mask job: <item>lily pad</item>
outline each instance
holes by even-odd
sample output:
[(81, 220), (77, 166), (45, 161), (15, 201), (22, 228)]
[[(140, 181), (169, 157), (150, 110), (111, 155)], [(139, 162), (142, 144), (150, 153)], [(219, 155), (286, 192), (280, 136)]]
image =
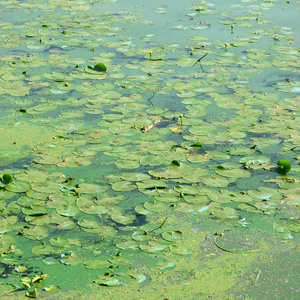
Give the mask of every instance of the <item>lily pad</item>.
[(27, 192), (30, 188), (31, 187), (29, 183), (24, 181), (14, 181), (12, 182), (11, 182), (6, 186), (6, 190), (17, 193), (22, 193)]
[(102, 275), (104, 276), (98, 276), (98, 278), (94, 279), (93, 278), (93, 283), (94, 282), (100, 285), (107, 286), (118, 286), (122, 283), (120, 279), (114, 276), (108, 276)]
[(180, 240), (182, 237), (182, 232), (178, 231), (167, 231), (169, 232), (164, 232), (162, 235), (163, 238), (168, 241), (172, 242)]
[(34, 204), (29, 207), (24, 207), (22, 210), (22, 211), (25, 215), (34, 216), (40, 216), (45, 215), (49, 212), (47, 210), (44, 206), (38, 205), (34, 205)]
[(56, 238), (49, 239), (51, 240), (49, 241), (52, 246), (59, 247), (64, 247), (68, 245), (69, 244), (69, 240), (63, 237), (60, 237)]
[(108, 268), (110, 264), (109, 264), (108, 260), (102, 259), (95, 259), (91, 260), (84, 262), (84, 266), (85, 265), (87, 269), (93, 269), (91, 270), (99, 269)]
[(164, 212), (168, 209), (168, 205), (165, 203), (158, 201), (150, 202), (152, 201), (146, 201), (144, 204), (145, 209), (150, 210), (148, 211), (159, 213)]

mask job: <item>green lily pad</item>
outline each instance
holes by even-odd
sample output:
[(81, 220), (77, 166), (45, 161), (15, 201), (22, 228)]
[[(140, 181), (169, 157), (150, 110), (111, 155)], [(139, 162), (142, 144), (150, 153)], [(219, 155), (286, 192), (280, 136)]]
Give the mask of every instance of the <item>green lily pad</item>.
[(250, 190), (248, 191), (248, 195), (257, 201), (260, 200), (275, 202), (280, 201), (278, 200), (282, 199), (282, 196), (278, 190), (270, 188), (263, 187), (259, 187), (258, 190)]
[(216, 168), (215, 171), (218, 175), (231, 178), (244, 178), (249, 177), (252, 175), (247, 170), (241, 169), (226, 169), (221, 166), (220, 166)]
[(166, 244), (159, 242), (153, 241), (149, 241), (148, 243), (144, 245), (140, 245), (140, 248), (145, 251), (152, 253), (153, 253), (164, 250), (168, 248), (168, 244)]
[(132, 239), (139, 242), (151, 240), (152, 239), (152, 235), (148, 234), (146, 231), (140, 230), (139, 231), (135, 231), (132, 235)]
[(114, 214), (110, 217), (116, 222), (124, 225), (127, 225), (133, 222), (135, 218), (135, 216), (125, 216), (118, 214)]
[(159, 213), (164, 212), (168, 209), (168, 205), (165, 203), (158, 201), (150, 202), (152, 201), (146, 201), (144, 204), (145, 209), (150, 210), (148, 211)]
[(80, 255), (76, 253), (72, 252), (69, 252), (68, 255), (63, 255), (63, 256), (60, 260), (61, 263), (66, 265), (73, 266), (77, 265), (81, 263), (82, 263), (82, 259)]
[(256, 235), (255, 238), (254, 238), (246, 234), (239, 232), (230, 232), (220, 235), (216, 235), (215, 239), (214, 240), (216, 246), (220, 249), (227, 252), (238, 253), (250, 253), (255, 251), (259, 251), (259, 247), (260, 243), (257, 240)]
[(102, 259), (94, 259), (92, 260), (91, 260), (84, 262), (84, 266), (85, 265), (87, 269), (97, 270), (98, 269), (108, 268), (109, 267), (109, 263), (108, 260)]
[(189, 253), (189, 249), (185, 247), (181, 246), (173, 245), (170, 246), (170, 250), (173, 254), (180, 255), (188, 255)]
[(255, 150), (254, 150), (250, 148), (242, 147), (238, 147), (236, 148), (231, 148), (227, 149), (227, 151), (230, 155), (245, 156), (251, 155)]
[(212, 210), (212, 214), (217, 217), (223, 219), (237, 219), (238, 217), (238, 212), (234, 208), (228, 207), (221, 207), (219, 208), (213, 208)]
[(172, 242), (180, 240), (182, 237), (182, 232), (178, 231), (167, 231), (169, 232), (164, 232), (162, 235), (163, 238), (168, 241)]
[(68, 245), (69, 244), (69, 240), (63, 237), (60, 237), (56, 238), (49, 239), (51, 240), (49, 241), (52, 246), (59, 247), (64, 247)]
[(32, 226), (34, 227), (24, 228), (23, 231), (24, 235), (28, 238), (30, 239), (41, 240), (47, 237), (48, 236), (48, 232), (47, 229), (41, 226)]
[(122, 283), (120, 279), (114, 276), (108, 276), (102, 275), (104, 276), (98, 276), (98, 278), (94, 279), (93, 278), (93, 283), (94, 282), (100, 285), (107, 286), (118, 286)]
[(137, 188), (136, 184), (135, 184), (130, 181), (118, 181), (120, 182), (116, 182), (112, 185), (112, 189), (115, 191), (129, 191), (133, 190)]
[(29, 207), (26, 207), (22, 208), (22, 212), (26, 215), (33, 216), (40, 216), (45, 215), (49, 212), (47, 210), (44, 206), (38, 205), (34, 205), (34, 204)]
[(174, 189), (176, 191), (179, 193), (183, 194), (194, 195), (198, 194), (200, 190), (199, 189), (199, 188), (187, 185), (178, 185), (180, 186), (175, 186)]
[(133, 263), (133, 260), (131, 258), (122, 256), (120, 255), (116, 255), (118, 256), (113, 256), (112, 258), (108, 259), (109, 262), (115, 265), (128, 265)]
[(43, 255), (48, 254), (52, 251), (52, 247), (48, 245), (47, 246), (43, 243), (33, 247), (31, 251), (32, 251), (33, 254), (38, 255)]
[(57, 259), (53, 257), (47, 257), (43, 259), (42, 262), (46, 265), (55, 265), (60, 263), (61, 262)]
[(117, 247), (124, 250), (135, 250), (139, 249), (140, 243), (136, 241), (127, 241), (123, 242), (116, 244), (116, 248)]
[(6, 190), (17, 193), (22, 193), (27, 192), (30, 188), (31, 187), (29, 183), (24, 181), (14, 181), (12, 182), (11, 182), (6, 186)]
[(79, 211), (79, 209), (74, 205), (62, 205), (58, 207), (57, 206), (56, 211), (57, 213), (63, 216), (67, 216), (67, 217), (71, 216), (75, 216)]

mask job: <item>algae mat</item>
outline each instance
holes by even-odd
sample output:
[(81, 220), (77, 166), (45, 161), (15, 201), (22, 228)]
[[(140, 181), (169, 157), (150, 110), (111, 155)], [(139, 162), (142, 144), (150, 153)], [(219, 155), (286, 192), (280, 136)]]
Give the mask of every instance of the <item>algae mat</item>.
[[(146, 299), (155, 294), (157, 299), (296, 299), (299, 261), (299, 132), (299, 33), (294, 12), (300, 9), (299, 2), (267, 1), (194, 1), (153, 1), (142, 5), (137, 1), (34, 1), (0, 1), (0, 53), (1, 134), (0, 165), (0, 287), (2, 299), (20, 299), (26, 297), (48, 299)], [(281, 25), (284, 15), (290, 27)]]

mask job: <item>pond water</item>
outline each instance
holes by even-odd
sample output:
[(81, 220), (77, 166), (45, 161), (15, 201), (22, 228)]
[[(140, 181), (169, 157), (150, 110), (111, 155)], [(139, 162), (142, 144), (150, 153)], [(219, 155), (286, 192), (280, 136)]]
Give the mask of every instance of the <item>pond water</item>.
[(0, 299), (22, 299), (26, 297), (48, 299), (155, 299), (199, 299), (298, 299), (300, 179), (299, 52), (300, 33), (298, 27), (299, 1), (254, 0), (164, 1), (141, 2), (136, 0), (12, 1), (0, 1), (0, 92), (1, 96), (0, 203)]

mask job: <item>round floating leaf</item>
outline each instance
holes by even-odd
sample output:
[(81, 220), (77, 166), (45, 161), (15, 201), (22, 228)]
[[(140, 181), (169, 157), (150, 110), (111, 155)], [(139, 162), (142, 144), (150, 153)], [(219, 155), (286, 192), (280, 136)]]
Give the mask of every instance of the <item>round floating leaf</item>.
[(46, 208), (40, 205), (32, 205), (29, 207), (24, 207), (22, 210), (23, 213), (30, 216), (41, 216), (47, 214), (48, 212)]
[(32, 253), (36, 255), (42, 255), (49, 254), (51, 252), (52, 248), (52, 247), (48, 245), (47, 247), (45, 244), (40, 244), (38, 245), (33, 247), (32, 249)]
[(182, 246), (171, 245), (170, 247), (170, 251), (174, 254), (181, 255), (185, 255), (189, 254), (189, 249)]
[(115, 164), (118, 168), (125, 169), (135, 169), (139, 167), (140, 166), (139, 162), (132, 160), (121, 160), (123, 161), (118, 160), (114, 162), (116, 163)]
[(35, 227), (24, 228), (23, 231), (24, 234), (27, 238), (32, 239), (41, 240), (47, 237), (48, 233), (47, 229), (41, 226), (33, 226)]
[(282, 199), (282, 195), (281, 194), (278, 190), (270, 188), (263, 187), (259, 187), (258, 190), (248, 190), (248, 192), (249, 196), (253, 198), (255, 200), (261, 200), (274, 202), (278, 201)]
[(144, 203), (144, 207), (148, 210), (154, 212), (161, 213), (159, 212), (164, 212), (168, 209), (168, 205), (165, 203), (158, 201), (150, 202), (152, 201), (148, 201)]
[(100, 259), (93, 259), (95, 260), (90, 260), (84, 263), (84, 265), (85, 265), (87, 269), (100, 269), (107, 268), (109, 267), (109, 263), (108, 260)]
[(116, 244), (117, 247), (124, 250), (134, 250), (139, 249), (139, 247), (140, 243), (136, 241), (126, 241), (128, 242), (123, 242)]
[(121, 177), (121, 179), (125, 180), (134, 181), (145, 181), (150, 179), (151, 177), (149, 175), (142, 173), (124, 173)]
[(45, 257), (47, 258), (43, 259), (43, 263), (46, 265), (53, 265), (61, 263), (59, 261), (59, 260), (53, 257)]
[(166, 195), (163, 194), (159, 196), (155, 196), (155, 198), (157, 201), (169, 203), (174, 203), (179, 201), (180, 199), (179, 197), (174, 195), (170, 195), (166, 194)]
[(106, 276), (105, 275), (101, 276), (97, 277), (99, 278), (93, 279), (93, 283), (94, 282), (100, 285), (109, 286), (119, 286), (122, 282), (117, 278), (113, 276)]
[(266, 156), (258, 156), (258, 155), (256, 156), (244, 157), (239, 160), (240, 163), (245, 164), (250, 167), (257, 166), (267, 163), (270, 161), (270, 158)]
[(38, 203), (39, 202), (41, 201), (39, 199), (35, 199), (25, 196), (22, 197), (20, 197), (17, 201), (17, 203), (21, 206), (30, 206)]
[(59, 237), (57, 238), (53, 238), (49, 240), (51, 241), (49, 241), (52, 246), (59, 247), (64, 247), (68, 245), (69, 243), (68, 239), (67, 239), (63, 237)]
[(150, 211), (145, 208), (143, 204), (140, 204), (135, 207), (135, 211), (140, 215), (148, 215), (154, 213)]
[(118, 181), (120, 182), (116, 182), (112, 185), (112, 189), (115, 191), (129, 191), (133, 190), (137, 188), (136, 184), (134, 184), (130, 181)]
[(11, 182), (6, 186), (6, 190), (17, 193), (22, 193), (27, 192), (30, 188), (31, 187), (29, 183), (24, 181), (14, 181), (12, 182)]
[(212, 214), (217, 217), (223, 219), (234, 219), (238, 218), (238, 213), (234, 208), (228, 207), (222, 207), (220, 208), (213, 208), (212, 210)]
[(75, 187), (75, 190), (81, 194), (101, 194), (108, 188), (95, 184), (81, 183)]
[(295, 222), (289, 225), (288, 228), (290, 230), (296, 232), (300, 232), (300, 222), (296, 222), (295, 220)]
[(215, 169), (215, 171), (218, 175), (231, 178), (242, 178), (249, 177), (252, 175), (247, 170), (241, 169), (229, 169), (231, 170), (225, 169), (221, 166)]
[(58, 207), (57, 206), (56, 212), (61, 215), (63, 216), (67, 216), (67, 217), (71, 216), (75, 216), (79, 211), (79, 209), (74, 205), (62, 205)]
[(84, 228), (93, 229), (98, 228), (100, 225), (100, 223), (94, 220), (84, 219), (80, 221), (78, 221), (78, 225), (79, 225)]
[(285, 174), (290, 171), (291, 167), (291, 164), (289, 160), (284, 159), (280, 159), (277, 163), (277, 167), (278, 173), (283, 174)]
[(222, 235), (217, 235), (214, 240), (216, 246), (222, 250), (227, 252), (240, 253), (250, 253), (254, 251), (258, 251), (260, 243), (257, 241), (257, 237), (255, 236), (250, 236), (246, 234), (239, 232), (229, 232)]
[(147, 278), (148, 277), (144, 275), (144, 274), (140, 272), (135, 269), (132, 269), (127, 272), (127, 275), (129, 275), (131, 279), (135, 280), (138, 283), (140, 283), (146, 280)]
[(116, 265), (128, 265), (133, 263), (133, 260), (131, 258), (122, 256), (121, 255), (118, 255), (114, 256), (112, 258), (108, 259), (109, 262)]
[(135, 216), (125, 216), (118, 214), (114, 214), (110, 217), (116, 222), (124, 225), (127, 225), (133, 222), (135, 218)]
[(154, 241), (149, 241), (148, 244), (144, 245), (140, 245), (140, 248), (145, 251), (152, 253), (156, 253), (155, 252), (164, 250), (168, 248), (168, 244), (166, 244)]
[(65, 254), (61, 260), (60, 258), (60, 262), (63, 264), (72, 266), (80, 264), (82, 261), (82, 260), (81, 256), (73, 252), (69, 252), (65, 257)]
[(180, 186), (175, 186), (174, 189), (176, 191), (183, 194), (195, 195), (198, 194), (200, 190), (196, 187), (191, 186), (187, 185), (178, 185)]
[(250, 155), (256, 150), (244, 147), (238, 147), (236, 148), (231, 148), (227, 149), (227, 152), (232, 155), (243, 156)]
[(182, 232), (178, 231), (167, 231), (169, 232), (164, 232), (162, 235), (162, 236), (165, 240), (173, 242), (176, 241), (180, 240), (182, 237)]
[(132, 234), (132, 239), (139, 242), (151, 240), (152, 239), (152, 235), (148, 234), (146, 231), (140, 230), (141, 231), (137, 231)]
[(164, 181), (160, 180), (148, 180), (144, 182), (138, 182), (136, 183), (140, 190), (141, 189), (155, 190), (158, 189), (165, 189), (167, 188), (167, 184)]

